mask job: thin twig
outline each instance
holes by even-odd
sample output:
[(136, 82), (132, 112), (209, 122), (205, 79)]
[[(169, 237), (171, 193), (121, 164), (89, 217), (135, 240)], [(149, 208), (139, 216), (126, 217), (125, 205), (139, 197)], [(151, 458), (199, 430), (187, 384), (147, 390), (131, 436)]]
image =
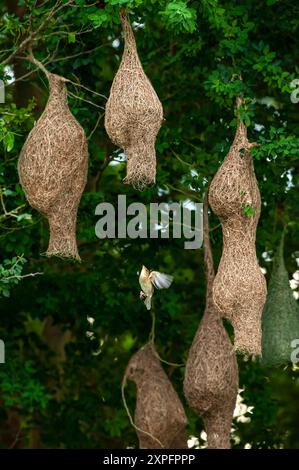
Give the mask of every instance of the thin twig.
[(209, 232), (211, 232), (219, 228), (220, 226), (221, 228), (221, 223), (218, 224), (212, 228), (209, 229)]
[(87, 138), (88, 141), (92, 136), (96, 130), (102, 117), (103, 117), (105, 113), (99, 113), (99, 114), (98, 118), (94, 127)]
[(1, 205), (5, 216), (7, 215), (7, 211), (4, 203), (2, 189), (0, 191), (0, 195)]
[(24, 275), (17, 275), (6, 277), (1, 279), (1, 282), (5, 282), (12, 279), (22, 279), (30, 277), (34, 277), (39, 275), (43, 275), (45, 273), (41, 272), (37, 272), (33, 273), (29, 273)]
[(49, 78), (49, 72), (46, 68), (43, 63), (36, 59), (34, 55), (33, 54), (32, 49), (30, 46), (28, 50), (29, 51), (29, 55), (27, 56), (27, 60), (29, 60), (31, 62), (44, 72), (47, 78)]
[(15, 213), (15, 212), (19, 212), (18, 211), (26, 206), (27, 205), (23, 204), (14, 209), (10, 211), (7, 211), (4, 201), (3, 196), (3, 192), (1, 188), (0, 189), (0, 199), (2, 208), (4, 213), (0, 218), (0, 220), (2, 220), (6, 218), (13, 217), (17, 218), (18, 217)]
[(91, 93), (106, 99), (107, 100), (108, 98), (104, 95), (97, 92), (83, 85), (76, 82), (74, 82), (68, 79), (68, 82), (74, 85), (82, 88)]
[(20, 440), (19, 438), (22, 428), (22, 424), (20, 424), (20, 426), (18, 430), (14, 440), (10, 446), (9, 449), (13, 449), (18, 441)]
[(150, 313), (151, 313), (152, 321), (151, 330), (149, 336), (149, 343), (153, 346), (154, 346), (155, 340), (155, 313), (152, 307)]
[(8, 212), (7, 211), (0, 217), (0, 221), (1, 220), (12, 217), (17, 218), (19, 218), (18, 217), (15, 213), (24, 208), (25, 206), (26, 208), (26, 204), (23, 204)]
[(19, 45), (16, 50), (9, 55), (4, 61), (2, 61), (1, 65), (5, 65), (12, 61), (18, 53), (22, 51), (28, 47), (33, 41), (49, 22), (60, 10), (70, 5), (74, 0), (70, 0), (66, 3), (62, 4), (60, 0), (58, 0), (47, 16), (42, 22), (36, 30), (31, 32)]
[(184, 190), (177, 188), (172, 185), (168, 183), (165, 186), (170, 188), (177, 192), (184, 194), (185, 196), (192, 197), (197, 200), (201, 202), (202, 202), (200, 198), (195, 194), (198, 194), (194, 191), (188, 192)]
[(182, 363), (180, 364), (176, 363), (172, 363), (162, 359), (156, 350), (154, 346), (155, 346), (155, 330), (156, 320), (155, 313), (153, 307), (152, 307), (150, 313), (151, 311), (152, 323), (151, 328), (149, 336), (149, 343), (152, 347), (152, 349), (154, 353), (159, 360), (160, 361), (168, 365), (175, 367), (181, 367), (185, 365)]
[(150, 433), (146, 431), (143, 430), (137, 426), (136, 426), (134, 422), (131, 414), (127, 404), (125, 396), (126, 376), (125, 376), (122, 382), (121, 391), (123, 404), (127, 413), (128, 417), (131, 424), (137, 431), (141, 432), (146, 435), (147, 435), (156, 441), (161, 447), (162, 448), (164, 448), (163, 444), (161, 443), (159, 439), (154, 436)]
[(194, 167), (194, 164), (191, 164), (181, 159), (178, 155), (173, 149), (172, 152), (174, 155), (180, 162), (181, 163), (188, 166), (192, 168)]
[(51, 61), (51, 63), (54, 63), (71, 59), (87, 54), (91, 53), (97, 50), (106, 46), (108, 44), (101, 44), (101, 45), (86, 51), (82, 51), (68, 56), (62, 57), (60, 57)]
[(68, 94), (73, 97), (77, 99), (81, 100), (94, 106), (100, 109), (105, 110), (105, 108), (101, 106), (96, 104), (89, 100), (86, 100), (86, 99), (74, 94), (75, 93), (73, 93), (69, 91), (68, 90)]
[(84, 34), (89, 33), (93, 31), (93, 29), (86, 29), (88, 30), (74, 31), (62, 31), (64, 30), (59, 31), (55, 31), (50, 33), (43, 36), (43, 38), (47, 38), (53, 36), (59, 36), (57, 35), (63, 36), (74, 35), (78, 36)]

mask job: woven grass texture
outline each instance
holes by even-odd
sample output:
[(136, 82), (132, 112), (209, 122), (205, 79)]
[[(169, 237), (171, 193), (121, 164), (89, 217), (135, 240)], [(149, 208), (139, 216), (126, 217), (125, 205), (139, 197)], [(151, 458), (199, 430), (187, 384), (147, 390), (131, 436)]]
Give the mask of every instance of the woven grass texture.
[(45, 71), (49, 84), (49, 98), (44, 111), (27, 138), (20, 155), (18, 165), (19, 178), (28, 200), (32, 207), (38, 210), (48, 218), (50, 229), (50, 238), (46, 255), (51, 256), (53, 255), (80, 259), (77, 248), (76, 233), (77, 210), (82, 193), (86, 183), (87, 174), (88, 156), (87, 140), (84, 131), (70, 111), (67, 100), (66, 78)]
[(264, 308), (262, 322), (262, 364), (266, 366), (273, 366), (291, 362), (291, 354), (294, 349), (291, 344), (294, 339), (299, 339), (299, 307), (297, 301), (294, 299), (292, 290), (289, 283), (289, 277), (284, 263), (283, 252), (283, 248), (284, 242), (282, 237), (276, 256), (269, 285), (268, 297)]
[(206, 302), (206, 308), (190, 349), (185, 370), (184, 387), (184, 393), (190, 407), (202, 417), (207, 435), (207, 442), (208, 448), (217, 448), (221, 449), (230, 448), (230, 436), (233, 416), (238, 390), (238, 367), (235, 352), (223, 324), (218, 310), (214, 303), (212, 292), (214, 277), (213, 259), (209, 240), (208, 223), (208, 210), (206, 201), (204, 209), (204, 241), (207, 289)]
[(168, 377), (162, 368), (156, 352), (153, 345), (149, 343), (134, 354), (130, 360), (125, 373), (124, 380), (128, 379), (135, 382), (137, 390), (137, 396), (134, 422), (136, 427), (139, 440), (139, 447), (150, 449), (161, 448), (180, 449), (187, 448), (187, 436), (186, 431), (187, 419), (181, 402)]
[(120, 12), (125, 42), (124, 51), (121, 63), (112, 85), (109, 98), (106, 105), (105, 122), (106, 131), (113, 142), (124, 150), (127, 158), (127, 172), (124, 182), (132, 185), (135, 189), (142, 190), (147, 186), (155, 183), (156, 175), (156, 164), (155, 141), (163, 119), (163, 109), (158, 97), (143, 69), (137, 51), (134, 35), (130, 24), (124, 11)]
[(213, 295), (215, 303), (222, 313), (232, 324), (234, 328), (236, 350), (255, 355), (261, 354), (261, 318), (267, 292), (265, 279), (258, 264), (255, 248), (256, 230), (260, 214), (261, 201), (250, 150), (256, 144), (248, 142), (247, 135), (247, 130), (243, 122), (239, 121), (233, 144), (211, 183), (209, 194), (209, 201), (212, 209), (219, 218), (222, 226), (223, 236), (223, 251), (213, 288)]

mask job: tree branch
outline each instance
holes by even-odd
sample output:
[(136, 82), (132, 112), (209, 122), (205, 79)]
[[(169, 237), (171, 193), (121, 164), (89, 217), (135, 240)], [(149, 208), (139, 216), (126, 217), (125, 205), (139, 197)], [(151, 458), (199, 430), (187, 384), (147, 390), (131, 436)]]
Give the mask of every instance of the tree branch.
[(5, 281), (5, 282), (10, 280), (13, 279), (22, 279), (30, 277), (34, 277), (39, 275), (43, 275), (45, 273), (41, 272), (36, 272), (34, 273), (30, 273), (23, 275), (15, 275), (0, 279), (1, 282)]
[(16, 50), (9, 55), (1, 64), (2, 66), (7, 64), (13, 60), (17, 54), (18, 54), (28, 47), (35, 40), (38, 35), (55, 15), (62, 9), (72, 4), (74, 0), (69, 0), (67, 3), (63, 4), (58, 0), (45, 19), (44, 19), (36, 30), (31, 32), (19, 45)]

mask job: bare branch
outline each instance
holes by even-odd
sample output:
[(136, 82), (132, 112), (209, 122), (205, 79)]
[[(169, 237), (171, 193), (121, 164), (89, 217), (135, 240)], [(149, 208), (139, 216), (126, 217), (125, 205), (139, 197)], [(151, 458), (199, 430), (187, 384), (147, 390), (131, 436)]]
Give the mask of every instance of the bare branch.
[(192, 168), (196, 165), (193, 164), (189, 164), (191, 163), (185, 161), (179, 157), (179, 156), (173, 149), (172, 152), (174, 155), (180, 162), (181, 163), (188, 166)]
[(27, 204), (23, 204), (14, 209), (10, 211), (7, 211), (4, 201), (3, 196), (3, 192), (1, 188), (0, 189), (0, 199), (1, 205), (4, 213), (1, 217), (0, 215), (0, 220), (2, 220), (8, 218), (13, 217), (17, 218), (16, 212), (17, 212), (27, 206), (25, 205)]
[(68, 95), (69, 95), (75, 98), (83, 101), (92, 105), (93, 106), (103, 110), (105, 110), (105, 108), (99, 105), (98, 105), (91, 101), (81, 97), (69, 91), (68, 90)]
[(87, 138), (88, 141), (92, 136), (96, 130), (99, 124), (101, 119), (104, 115), (106, 113), (99, 113), (99, 115), (95, 125), (93, 129)]
[(195, 199), (201, 201), (201, 198), (198, 197), (197, 193), (192, 191), (188, 192), (179, 188), (177, 188), (174, 186), (168, 183), (165, 186), (175, 191), (185, 195), (185, 196), (194, 198)]
[(1, 282), (5, 282), (10, 280), (13, 279), (18, 279), (18, 280), (30, 277), (34, 277), (39, 275), (43, 275), (45, 273), (41, 272), (37, 272), (33, 273), (29, 273), (24, 275), (15, 275), (7, 277), (1, 279)]
[(52, 63), (63, 61), (70, 59), (71, 59), (87, 54), (89, 54), (101, 48), (105, 47), (110, 44), (109, 43), (103, 44), (102, 44), (92, 49), (86, 51), (82, 51), (78, 53), (73, 54), (65, 57), (60, 57), (56, 59), (52, 60), (51, 64)]
[[(68, 82), (74, 85), (82, 88), (91, 93), (106, 99), (107, 100), (109, 99), (104, 95), (97, 92), (81, 84), (74, 82), (70, 80), (68, 80)], [(102, 109), (104, 109), (103, 107)]]
[(44, 64), (35, 58), (32, 51), (32, 49), (30, 46), (29, 51), (29, 55), (27, 56), (27, 60), (29, 60), (31, 62), (44, 72), (47, 78), (49, 77), (49, 72), (44, 65)]
[(44, 19), (36, 30), (31, 32), (19, 45), (16, 50), (9, 55), (0, 65), (5, 65), (12, 61), (15, 57), (18, 54), (28, 47), (38, 35), (48, 24), (51, 19), (62, 9), (72, 4), (74, 0), (69, 0), (66, 4), (61, 4), (61, 0), (57, 0), (56, 4), (53, 7), (50, 12), (45, 19)]

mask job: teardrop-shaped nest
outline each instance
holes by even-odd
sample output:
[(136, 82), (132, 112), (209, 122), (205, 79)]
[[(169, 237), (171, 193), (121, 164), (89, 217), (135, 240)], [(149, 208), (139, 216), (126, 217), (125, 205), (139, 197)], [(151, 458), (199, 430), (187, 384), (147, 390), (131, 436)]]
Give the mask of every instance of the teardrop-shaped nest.
[(78, 205), (87, 180), (88, 153), (87, 140), (83, 129), (69, 110), (67, 99), (66, 79), (55, 74), (47, 73), (50, 89), (48, 101), (44, 111), (27, 138), (20, 155), (18, 165), (19, 179), (28, 200), (32, 207), (48, 217), (50, 228), (50, 237), (48, 249), (46, 255), (51, 256), (53, 255), (80, 259), (77, 248), (76, 235), (76, 225)]
[(187, 419), (183, 407), (179, 398), (168, 377), (161, 366), (156, 350), (152, 344), (147, 344), (134, 354), (129, 362), (125, 373), (124, 380), (128, 379), (136, 383), (137, 394), (134, 424), (138, 428), (137, 432), (140, 448), (154, 449), (155, 448), (170, 448), (174, 449), (187, 448), (187, 436), (186, 431)]
[(290, 287), (288, 273), (284, 264), (283, 251), (284, 240), (282, 239), (276, 257), (269, 285), (268, 297), (264, 308), (262, 322), (262, 364), (266, 366), (272, 366), (290, 363), (292, 354), (295, 347), (298, 348), (298, 343), (292, 341), (299, 340), (299, 306), (293, 295), (292, 289)]
[(207, 193), (206, 195), (203, 211), (203, 234), (206, 289), (206, 307), (189, 352), (185, 371), (184, 386), (185, 396), (191, 408), (203, 418), (205, 430), (207, 434), (207, 442), (208, 448), (230, 448), (230, 435), (234, 409), (238, 391), (238, 367), (235, 352), (221, 319), (219, 311), (213, 302), (213, 285), (215, 277), (213, 258), (209, 235), (208, 208)]
[(261, 352), (261, 316), (266, 297), (266, 284), (265, 279), (258, 264), (255, 248), (256, 230), (261, 208), (261, 201), (253, 164), (250, 148), (256, 145), (248, 141), (246, 128), (242, 121), (239, 121), (235, 139), (227, 155), (212, 181), (209, 193), (209, 202), (212, 209), (218, 216), (221, 222), (223, 233), (223, 252), (214, 283), (213, 292), (214, 301), (224, 317), (228, 318), (234, 326), (236, 350), (258, 356)]
[(233, 416), (238, 390), (238, 369), (236, 357), (233, 347), (223, 325), (217, 309), (214, 305), (210, 304), (206, 309), (190, 349), (186, 366), (184, 384), (184, 393), (190, 407), (203, 418), (207, 439), (208, 448), (230, 448), (230, 436)]
[(113, 142), (123, 150), (127, 158), (127, 174), (124, 182), (130, 184), (135, 188), (141, 190), (147, 186), (155, 183), (156, 175), (156, 164), (155, 141), (163, 119), (163, 109), (158, 97), (143, 69), (138, 55), (134, 35), (131, 26), (124, 11), (120, 13), (124, 33), (125, 45), (121, 63), (112, 85), (109, 98), (106, 105), (105, 122), (106, 131)]

